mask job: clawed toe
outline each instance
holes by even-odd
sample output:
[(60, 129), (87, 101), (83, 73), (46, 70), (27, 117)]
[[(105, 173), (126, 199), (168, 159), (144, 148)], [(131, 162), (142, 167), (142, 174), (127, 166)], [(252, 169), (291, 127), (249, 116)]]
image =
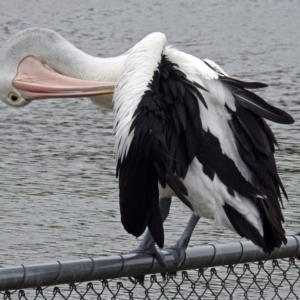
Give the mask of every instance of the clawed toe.
[(138, 275), (136, 276), (130, 276), (128, 277), (131, 282), (131, 283), (136, 284), (137, 281), (140, 285), (144, 286), (144, 283), (145, 275)]
[(165, 268), (167, 265), (164, 255), (161, 252), (157, 250), (155, 246), (154, 246), (150, 248), (145, 248), (139, 247), (130, 251), (129, 253), (140, 253), (145, 254), (152, 255), (156, 258), (160, 265), (164, 266)]
[(174, 246), (166, 248), (163, 249), (168, 252), (174, 256), (177, 266), (178, 267), (179, 267), (184, 263), (186, 254), (186, 248), (187, 247), (183, 246), (174, 245)]
[[(164, 255), (159, 251), (155, 248), (155, 246), (145, 248), (140, 246), (139, 247), (130, 251), (129, 253), (134, 254), (140, 254), (138, 253), (152, 255), (156, 258), (160, 265), (166, 267), (167, 265)], [(134, 284), (136, 284), (136, 282), (140, 283), (143, 287), (144, 283), (144, 281), (145, 275), (136, 275), (138, 276), (128, 277), (130, 281)]]

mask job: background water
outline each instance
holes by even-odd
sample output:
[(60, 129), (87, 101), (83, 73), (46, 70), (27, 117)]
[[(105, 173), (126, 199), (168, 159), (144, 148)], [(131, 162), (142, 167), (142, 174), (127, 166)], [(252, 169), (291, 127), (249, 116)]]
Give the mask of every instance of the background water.
[[(112, 112), (101, 110), (87, 99), (38, 101), (22, 109), (15, 109), (0, 103), (0, 266), (4, 267), (25, 264), (126, 253), (140, 243), (132, 236), (127, 234), (120, 223), (117, 183), (115, 176), (115, 163), (113, 155)], [(299, 150), (300, 54), (300, 6), (298, 1), (173, 1), (154, 1), (80, 1), (1, 1), (0, 46), (16, 32), (29, 27), (44, 27), (56, 30), (71, 42), (84, 51), (96, 56), (114, 56), (124, 52), (150, 32), (161, 31), (167, 35), (168, 43), (195, 56), (213, 59), (231, 75), (244, 80), (260, 81), (268, 83), (270, 87), (259, 93), (273, 104), (293, 114), (296, 122), (290, 126), (271, 124), (280, 145), (280, 150), (276, 154), (279, 171), (291, 201), (284, 203), (285, 228), (288, 234), (297, 234), (299, 230)], [(189, 245), (237, 241), (239, 237), (234, 233), (226, 230), (211, 231), (212, 221), (201, 219)], [(166, 245), (171, 245), (178, 238), (190, 215), (189, 211), (177, 201), (173, 201), (171, 213), (165, 225)]]

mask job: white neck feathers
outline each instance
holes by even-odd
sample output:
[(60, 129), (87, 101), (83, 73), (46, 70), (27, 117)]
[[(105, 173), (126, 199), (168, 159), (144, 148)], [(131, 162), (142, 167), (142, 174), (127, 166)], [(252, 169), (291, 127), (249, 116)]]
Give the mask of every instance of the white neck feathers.
[(70, 43), (57, 33), (48, 29), (33, 28), (22, 31), (13, 37), (2, 47), (0, 59), (0, 69), (7, 68), (12, 72), (16, 71), (19, 62), (25, 57), (30, 55), (36, 57), (44, 63), (48, 65), (54, 70), (67, 76), (83, 79), (107, 81), (116, 81), (122, 67), (125, 55), (111, 58), (98, 58), (87, 54), (80, 50)]

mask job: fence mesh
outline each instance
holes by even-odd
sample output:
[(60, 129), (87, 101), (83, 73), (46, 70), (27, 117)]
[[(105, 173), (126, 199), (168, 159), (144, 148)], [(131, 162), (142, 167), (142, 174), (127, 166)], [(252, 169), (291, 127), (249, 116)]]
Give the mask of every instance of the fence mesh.
[(298, 260), (294, 258), (288, 258), (286, 259), (272, 260), (247, 264), (241, 264), (177, 272), (177, 273), (169, 273), (162, 275), (146, 275), (143, 286), (133, 280), (131, 281), (127, 278), (122, 278), (107, 280), (106, 279), (87, 283), (71, 283), (68, 285), (61, 285), (53, 287), (40, 287), (32, 289), (9, 291), (1, 292), (3, 299), (119, 299), (299, 299), (300, 291), (300, 285), (299, 281), (300, 273), (300, 264)]

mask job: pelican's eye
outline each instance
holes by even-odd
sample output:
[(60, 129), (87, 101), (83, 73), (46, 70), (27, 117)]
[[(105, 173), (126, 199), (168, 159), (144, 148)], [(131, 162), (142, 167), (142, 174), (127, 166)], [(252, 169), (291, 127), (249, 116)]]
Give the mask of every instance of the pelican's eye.
[(16, 102), (20, 100), (20, 99), (19, 95), (14, 92), (11, 92), (8, 96), (8, 97), (12, 102)]

